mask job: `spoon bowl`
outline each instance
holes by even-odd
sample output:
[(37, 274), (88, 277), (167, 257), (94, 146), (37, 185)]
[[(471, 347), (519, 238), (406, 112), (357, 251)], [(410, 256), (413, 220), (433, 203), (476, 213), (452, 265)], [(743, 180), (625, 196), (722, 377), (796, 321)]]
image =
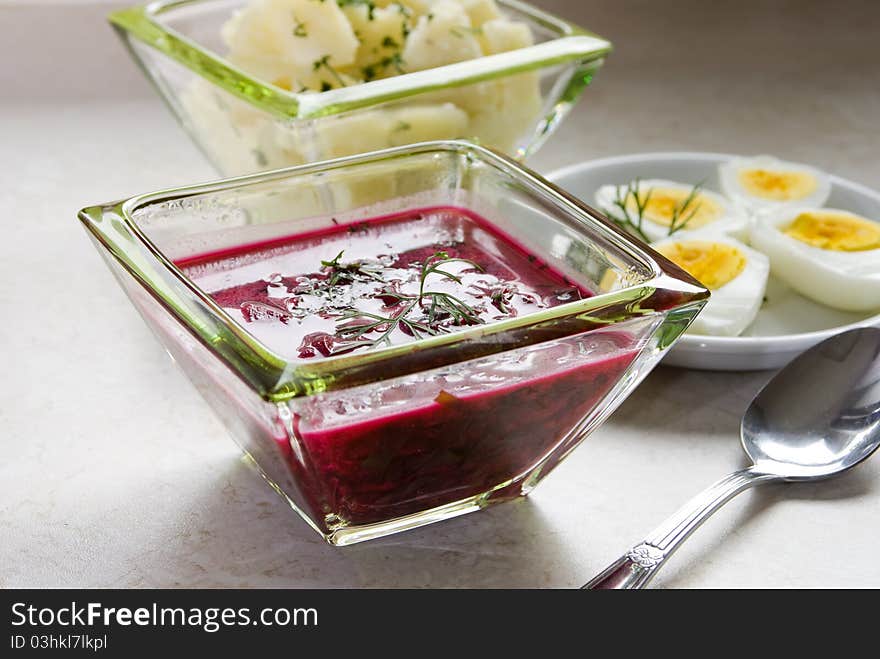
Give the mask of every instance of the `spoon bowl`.
[(583, 587), (594, 589), (631, 589), (644, 587), (673, 553), (696, 528), (731, 498), (757, 484), (776, 481), (795, 482), (827, 479), (851, 468), (868, 458), (880, 444), (880, 328), (867, 327), (843, 332), (815, 345), (788, 364), (759, 392), (744, 415), (741, 426), (741, 444), (752, 462), (751, 466), (722, 478), (680, 509), (645, 539)]
[(880, 328), (862, 328), (834, 336), (799, 356), (777, 374), (758, 394), (744, 416), (741, 428), (742, 445), (757, 470), (789, 481), (821, 479), (831, 477), (856, 465), (871, 455), (880, 444)]

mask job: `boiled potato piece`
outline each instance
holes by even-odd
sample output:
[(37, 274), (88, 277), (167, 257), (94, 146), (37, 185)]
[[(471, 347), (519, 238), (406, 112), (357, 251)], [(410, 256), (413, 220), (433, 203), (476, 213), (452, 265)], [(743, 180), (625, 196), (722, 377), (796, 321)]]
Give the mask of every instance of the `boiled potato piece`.
[(401, 51), (410, 28), (410, 15), (401, 5), (393, 4), (385, 8), (376, 8), (372, 10), (365, 4), (344, 5), (343, 10), (360, 42), (353, 68), (346, 69), (352, 75), (366, 81), (401, 73), (402, 69)]
[(385, 148), (392, 146), (436, 139), (449, 139), (466, 135), (469, 119), (464, 111), (452, 104), (446, 104), (407, 106), (395, 109), (385, 109), (339, 117), (328, 117), (316, 122), (317, 141), (327, 157), (335, 157)]
[(284, 43), (279, 34), (266, 19), (265, 8), (261, 5), (250, 5), (245, 9), (238, 12), (223, 26), (222, 36), (229, 49), (227, 57), (232, 63), (247, 72), (269, 82), (283, 86), (289, 86), (296, 70), (289, 62), (285, 52)]
[(452, 0), (440, 0), (431, 6), (431, 13), (420, 17), (415, 27), (409, 35), (403, 53), (406, 70), (417, 71), (437, 67), (480, 57), (482, 53), (469, 17), (462, 5)]
[(505, 19), (493, 19), (482, 24), (479, 40), (485, 54), (496, 54), (530, 46), (534, 44), (534, 39), (529, 26), (524, 23), (516, 22)]
[[(522, 136), (530, 129), (541, 111), (543, 102), (540, 90), (540, 79), (537, 72), (510, 76), (474, 87), (479, 87), (478, 94), (473, 94), (466, 101), (472, 117), (471, 132), (483, 142), (491, 146), (507, 151), (513, 150)], [(533, 35), (527, 24), (501, 19), (493, 19), (483, 24), (479, 38), (485, 54), (496, 54), (534, 45)], [(504, 116), (505, 122), (497, 122), (497, 116)], [(480, 99), (478, 103), (471, 102), (476, 98)]]
[[(488, 87), (481, 96), (484, 102), (479, 108), (472, 109), (470, 128), (472, 134), (478, 137), (482, 143), (511, 153), (520, 139), (532, 126), (541, 113), (543, 103), (537, 73), (530, 72), (508, 77), (489, 83), (485, 83)], [(498, 117), (504, 117), (504, 121), (498, 121)]]
[(488, 21), (501, 18), (502, 15), (495, 1), (496, 0), (458, 0), (463, 7), (471, 20), (472, 26), (479, 27)]
[(452, 139), (466, 137), (468, 129), (469, 117), (464, 111), (451, 103), (446, 103), (437, 105), (423, 105), (406, 107), (395, 111), (390, 111), (391, 123), (391, 128), (389, 136), (389, 146), (396, 146), (410, 143), (442, 139)]
[(316, 121), (315, 126), (316, 141), (324, 156), (330, 158), (371, 151), (387, 147), (391, 125), (391, 119), (387, 111), (378, 109), (370, 111), (338, 116), (327, 117)]
[(432, 5), (438, 0), (376, 0), (374, 4), (379, 7), (386, 7), (394, 5), (400, 5), (406, 8), (415, 17), (429, 13)]
[(227, 92), (215, 88), (205, 81), (200, 81), (181, 96), (181, 102), (191, 116), (199, 118), (190, 128), (202, 136), (201, 142), (209, 151), (212, 159), (227, 175), (238, 174), (301, 163), (305, 159), (296, 149), (287, 147), (277, 137), (278, 123)]
[(337, 2), (317, 0), (256, 0), (241, 11), (224, 27), (223, 36), (229, 48), (229, 59), (235, 64), (271, 82), (290, 88), (305, 87), (319, 89), (323, 86), (340, 86), (346, 83), (335, 70), (354, 63), (359, 44), (351, 24)]

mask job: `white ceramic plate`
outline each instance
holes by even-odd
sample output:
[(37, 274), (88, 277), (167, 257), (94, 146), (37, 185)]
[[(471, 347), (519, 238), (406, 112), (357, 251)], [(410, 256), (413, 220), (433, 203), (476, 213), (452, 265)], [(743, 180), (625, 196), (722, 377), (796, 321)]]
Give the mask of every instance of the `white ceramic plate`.
[[(685, 334), (664, 359), (664, 364), (697, 369), (742, 371), (779, 368), (812, 345), (838, 332), (854, 327), (866, 325), (880, 326), (880, 314), (851, 313), (834, 310), (806, 299), (771, 277), (767, 287), (766, 301), (753, 324), (739, 337), (717, 337)], [(735, 156), (727, 154), (688, 152), (634, 154), (584, 162), (551, 172), (547, 177), (591, 206), (595, 206), (595, 192), (603, 184), (625, 184), (636, 178), (661, 178), (693, 184), (704, 182), (704, 188), (720, 192), (717, 165)], [(846, 210), (880, 220), (880, 194), (859, 184), (831, 175), (832, 190), (827, 206)]]

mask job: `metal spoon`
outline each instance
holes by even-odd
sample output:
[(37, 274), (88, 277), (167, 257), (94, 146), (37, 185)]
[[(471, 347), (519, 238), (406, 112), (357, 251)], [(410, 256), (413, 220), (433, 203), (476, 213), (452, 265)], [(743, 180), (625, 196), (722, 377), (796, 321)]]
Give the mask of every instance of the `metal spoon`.
[(743, 447), (753, 464), (718, 481), (682, 507), (643, 541), (582, 587), (593, 589), (632, 589), (645, 587), (669, 557), (698, 526), (730, 499), (756, 484), (781, 481), (802, 482), (826, 479), (847, 470), (868, 458), (880, 445), (880, 328), (860, 328), (836, 335), (807, 350), (779, 372), (756, 396), (742, 420), (741, 439)]

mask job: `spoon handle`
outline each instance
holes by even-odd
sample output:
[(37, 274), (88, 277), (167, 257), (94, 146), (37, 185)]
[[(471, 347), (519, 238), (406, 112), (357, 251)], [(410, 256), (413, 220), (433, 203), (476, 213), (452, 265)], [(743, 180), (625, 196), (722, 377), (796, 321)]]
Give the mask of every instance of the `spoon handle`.
[(637, 545), (585, 585), (583, 589), (633, 589), (645, 587), (664, 563), (689, 535), (726, 502), (757, 483), (777, 479), (777, 477), (756, 471), (753, 466), (728, 475), (710, 486), (683, 506)]

